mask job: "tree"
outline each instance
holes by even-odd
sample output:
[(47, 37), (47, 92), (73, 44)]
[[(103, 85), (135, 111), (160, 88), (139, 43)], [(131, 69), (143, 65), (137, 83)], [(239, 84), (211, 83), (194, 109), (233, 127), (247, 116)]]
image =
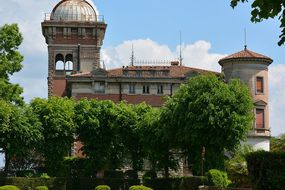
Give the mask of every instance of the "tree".
[(95, 99), (90, 100), (82, 99), (75, 106), (75, 122), (78, 128), (77, 133), (79, 135), (79, 139), (83, 144), (81, 150), (86, 157), (86, 159), (90, 159), (90, 162), (92, 162), (93, 168), (98, 170), (107, 169), (115, 169), (119, 168), (122, 164), (122, 159), (124, 155), (124, 147), (120, 137), (114, 130), (114, 122), (116, 118), (116, 111), (115, 104), (111, 101), (99, 101)]
[(124, 158), (131, 161), (130, 165), (131, 165), (133, 170), (138, 171), (142, 169), (144, 156), (145, 156), (143, 150), (143, 145), (140, 139), (140, 132), (138, 128), (139, 126), (139, 122), (141, 122), (144, 117), (145, 114), (148, 113), (151, 108), (151, 107), (143, 103), (137, 105), (133, 105), (125, 103), (126, 102), (122, 102), (116, 105), (116, 117), (114, 125), (114, 127), (119, 135), (124, 146), (126, 150), (125, 154), (126, 158)]
[(39, 143), (42, 138), (41, 129), (42, 131), (41, 124), (33, 113), (30, 107), (26, 106), (22, 107), (19, 107), (5, 101), (1, 100), (0, 101), (0, 145), (5, 155), (5, 169), (4, 167), (5, 174), (10, 171), (11, 166), (11, 162), (13, 158), (28, 156), (26, 153), (31, 150), (34, 150), (37, 143)]
[(176, 136), (176, 147), (182, 150), (188, 158), (189, 165), (192, 167), (194, 173), (200, 173), (201, 159), (201, 154), (204, 146), (206, 150), (206, 169), (216, 168), (223, 169), (224, 161), (224, 149), (233, 150), (240, 142), (245, 139), (252, 124), (253, 115), (252, 111), (253, 107), (253, 102), (248, 87), (237, 80), (231, 80), (229, 84), (225, 83), (222, 79), (214, 75), (201, 75), (191, 78), (186, 84), (182, 85), (175, 95), (167, 101), (164, 108), (167, 114), (162, 118), (168, 118), (166, 127), (168, 131)]
[(172, 149), (172, 141), (168, 138), (169, 131), (164, 127), (168, 124), (161, 121), (162, 116), (160, 110), (153, 108), (146, 113), (143, 119), (140, 123), (140, 127), (139, 129), (141, 137), (140, 137), (148, 159), (151, 164), (153, 172), (154, 171), (164, 170), (164, 175), (167, 179), (169, 176), (169, 170), (172, 169), (176, 170), (178, 165), (177, 160), (178, 160), (174, 153), (176, 153)]
[(285, 151), (285, 134), (283, 134), (277, 137), (272, 137), (270, 141), (270, 151), (275, 152), (281, 151)]
[[(252, 4), (251, 19), (252, 22), (260, 22), (264, 20), (265, 19), (272, 18), (276, 18), (274, 17), (278, 16), (278, 20), (280, 20), (280, 23), (281, 33), (279, 37), (280, 39), (278, 43), (279, 47), (285, 43), (285, 15), (284, 11), (285, 5), (285, 1), (283, 0), (271, 0), (273, 1), (267, 0), (254, 0)], [(248, 2), (248, 0), (231, 0), (231, 5), (233, 8), (237, 6), (239, 2), (245, 3), (243, 2)]]
[(23, 105), (23, 98), (19, 96), (24, 90), (17, 84), (11, 84), (9, 81), (9, 76), (14, 74), (16, 72), (20, 71), (22, 67), (23, 56), (19, 53), (18, 49), (23, 39), (23, 38), (16, 23), (10, 25), (6, 24), (0, 28), (0, 99), (18, 104)]
[(45, 165), (48, 171), (49, 175), (54, 176), (62, 175), (62, 172), (64, 157), (70, 155), (71, 147), (74, 141), (74, 135), (76, 131), (76, 127), (73, 121), (74, 115), (74, 102), (72, 99), (57, 97), (50, 97), (49, 99), (45, 99), (37, 98), (31, 101), (31, 105), (32, 109), (39, 119), (42, 124), (43, 130), (43, 141), (39, 145), (38, 149), (42, 153), (45, 160)]

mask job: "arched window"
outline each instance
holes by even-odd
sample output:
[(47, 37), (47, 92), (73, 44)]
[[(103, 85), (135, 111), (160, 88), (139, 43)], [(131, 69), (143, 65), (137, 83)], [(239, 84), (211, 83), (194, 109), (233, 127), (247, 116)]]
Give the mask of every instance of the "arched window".
[(55, 58), (55, 64), (56, 70), (64, 70), (64, 56), (61, 54), (57, 54)]
[(65, 70), (70, 70), (68, 71), (73, 70), (73, 58), (72, 54), (67, 54), (65, 58), (66, 62), (65, 65)]

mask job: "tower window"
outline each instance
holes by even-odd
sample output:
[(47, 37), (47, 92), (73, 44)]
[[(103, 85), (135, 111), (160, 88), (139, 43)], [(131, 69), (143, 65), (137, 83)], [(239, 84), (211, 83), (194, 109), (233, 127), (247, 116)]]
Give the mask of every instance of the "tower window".
[(55, 66), (56, 70), (64, 70), (64, 56), (61, 54), (57, 54), (55, 57)]
[(164, 93), (163, 90), (163, 85), (157, 85), (157, 94), (163, 94)]
[(264, 93), (264, 82), (263, 77), (256, 77), (256, 93)]
[(149, 85), (143, 85), (143, 94), (149, 94)]
[(135, 94), (136, 93), (135, 90), (135, 84), (129, 84), (129, 94)]
[(256, 119), (255, 117), (256, 123), (256, 128), (262, 129), (265, 128), (264, 121), (264, 109), (256, 109)]

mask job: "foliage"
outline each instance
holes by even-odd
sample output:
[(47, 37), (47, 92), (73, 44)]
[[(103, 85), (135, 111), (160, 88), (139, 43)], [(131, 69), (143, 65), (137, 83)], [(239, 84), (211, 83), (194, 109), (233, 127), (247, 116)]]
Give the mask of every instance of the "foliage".
[(231, 184), (231, 186), (240, 187), (249, 187), (250, 185), (246, 161), (246, 155), (247, 155), (253, 151), (252, 147), (248, 145), (244, 145), (239, 147), (238, 148), (233, 154), (229, 160), (227, 160), (225, 164), (227, 173), (228, 173), (229, 177), (233, 184)]
[(253, 152), (249, 154), (246, 158), (247, 162), (249, 175), (250, 177), (253, 190), (283, 190), (285, 186), (285, 152), (274, 152), (256, 151), (258, 152)]
[(228, 178), (227, 174), (224, 172), (216, 169), (212, 169), (208, 171), (207, 175), (209, 182), (209, 184), (214, 186), (219, 187), (226, 188), (231, 182)]
[(96, 187), (95, 190), (111, 190), (111, 188), (107, 185), (100, 185)]
[(283, 134), (277, 137), (272, 137), (270, 141), (270, 151), (275, 152), (281, 151), (285, 151), (285, 134)]
[(6, 186), (2, 186), (1, 185), (0, 190), (21, 190), (17, 187), (12, 185), (4, 185)]
[(180, 89), (176, 92), (172, 98), (168, 99), (165, 106), (162, 111), (165, 122), (160, 122), (166, 125), (164, 128), (168, 133), (176, 147), (181, 149), (188, 158), (188, 162), (195, 174), (200, 172), (201, 158), (203, 146), (206, 150), (205, 155), (205, 166), (207, 171), (210, 168), (217, 168), (222, 169), (224, 164), (224, 149), (233, 150), (236, 146), (240, 144), (240, 141), (245, 139), (252, 124), (253, 115), (252, 112), (253, 104), (251, 95), (246, 85), (235, 79), (230, 81), (230, 83), (226, 83), (220, 78), (214, 75), (209, 74), (205, 75), (200, 75), (192, 78), (185, 84), (180, 86)]
[(68, 155), (71, 146), (74, 141), (74, 135), (76, 128), (73, 121), (74, 115), (74, 101), (70, 99), (66, 98), (56, 97), (50, 97), (48, 100), (39, 98), (32, 100), (31, 105), (34, 112), (37, 116), (41, 122), (43, 127), (43, 141), (39, 145), (38, 149), (43, 155), (45, 159), (45, 165), (47, 168), (49, 175), (54, 176), (61, 176), (63, 171), (63, 163), (64, 157)]
[(95, 189), (96, 186), (101, 185), (108, 185), (111, 189), (112, 190), (128, 190), (129, 187), (133, 185), (137, 185), (141, 183), (140, 182), (138, 179), (132, 180), (134, 179), (122, 179), (116, 178), (118, 179), (104, 178), (89, 178), (84, 177), (86, 178), (74, 178), (71, 185), (71, 189), (76, 190), (82, 190), (91, 189)]
[(134, 185), (136, 186), (132, 186), (128, 189), (131, 190), (152, 190), (154, 189), (141, 185)]
[(116, 116), (114, 124), (114, 127), (125, 148), (125, 155), (129, 155), (130, 157), (131, 163), (133, 170), (137, 171), (142, 169), (143, 163), (143, 159), (145, 155), (144, 151), (143, 150), (143, 145), (140, 139), (140, 135), (139, 134), (140, 132), (138, 128), (138, 123), (142, 121), (144, 117), (144, 115), (152, 108), (144, 103), (136, 105), (126, 104), (125, 102), (121, 102), (121, 103), (116, 105)]
[(98, 170), (102, 169), (117, 169), (122, 163), (123, 158), (124, 154), (124, 147), (121, 139), (115, 131), (113, 122), (116, 118), (116, 112), (114, 103), (110, 101), (98, 101), (94, 99), (92, 100), (83, 99), (78, 102), (75, 106), (75, 113), (76, 115), (75, 122), (78, 127), (79, 140), (83, 142), (84, 146), (82, 148), (83, 153), (89, 158), (95, 168), (93, 168)]
[[(277, 17), (280, 22), (281, 34), (279, 37), (280, 39), (278, 43), (279, 47), (285, 43), (285, 16), (284, 11), (285, 5), (284, 0), (275, 0), (271, 1), (267, 0), (254, 0), (251, 5), (252, 9), (251, 14), (251, 21), (256, 23), (259, 22), (263, 21), (265, 19), (273, 18)], [(247, 0), (231, 0), (231, 5), (233, 8), (237, 6), (237, 4), (241, 2), (243, 3), (249, 1)]]
[(143, 182), (144, 185), (153, 188), (151, 189), (160, 190), (194, 190), (198, 189), (199, 186), (203, 184), (207, 184), (207, 181), (205, 177), (201, 177), (193, 176), (191, 177), (185, 177), (167, 178), (163, 178), (149, 179), (145, 178)]
[(37, 190), (49, 190), (47, 186), (38, 186), (34, 189)]
[(14, 74), (16, 72), (21, 71), (22, 67), (23, 56), (19, 53), (18, 49), (23, 40), (22, 34), (20, 32), (17, 24), (12, 24), (10, 25), (6, 24), (0, 28), (0, 99), (21, 105), (23, 105), (23, 98), (19, 96), (24, 90), (17, 84), (13, 84), (9, 82), (9, 76)]
[(42, 173), (40, 176), (40, 178), (47, 179), (51, 178), (50, 177), (47, 173)]
[(45, 186), (49, 188), (47, 189), (54, 190), (66, 190), (66, 179), (64, 178), (49, 178), (51, 179), (35, 178), (17, 177), (10, 177), (8, 178), (0, 178), (0, 185), (3, 185), (12, 184), (18, 187), (22, 190), (29, 189), (34, 189), (39, 186)]
[(147, 157), (151, 164), (152, 170), (155, 171), (160, 170), (164, 170), (164, 174), (167, 179), (169, 176), (169, 169), (177, 169), (177, 159), (174, 155), (174, 153), (171, 149), (171, 140), (167, 137), (168, 132), (165, 127), (166, 123), (159, 120), (162, 118), (160, 110), (153, 108), (146, 113), (144, 118), (139, 124), (140, 138), (146, 153), (147, 153)]
[(15, 157), (18, 158), (22, 158), (29, 155), (26, 154), (35, 148), (35, 144), (37, 144), (42, 138), (41, 132), (42, 132), (41, 124), (36, 117), (29, 106), (20, 107), (16, 106), (0, 99), (0, 146), (5, 154), (5, 169), (6, 175), (9, 170), (11, 170), (12, 162)]

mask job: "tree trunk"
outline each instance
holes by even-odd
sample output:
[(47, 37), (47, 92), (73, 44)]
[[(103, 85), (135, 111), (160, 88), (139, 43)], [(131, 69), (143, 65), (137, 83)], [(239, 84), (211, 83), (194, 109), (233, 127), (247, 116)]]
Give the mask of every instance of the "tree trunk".
[(169, 178), (169, 167), (167, 166), (164, 167), (165, 175), (164, 173), (165, 177), (165, 178)]

